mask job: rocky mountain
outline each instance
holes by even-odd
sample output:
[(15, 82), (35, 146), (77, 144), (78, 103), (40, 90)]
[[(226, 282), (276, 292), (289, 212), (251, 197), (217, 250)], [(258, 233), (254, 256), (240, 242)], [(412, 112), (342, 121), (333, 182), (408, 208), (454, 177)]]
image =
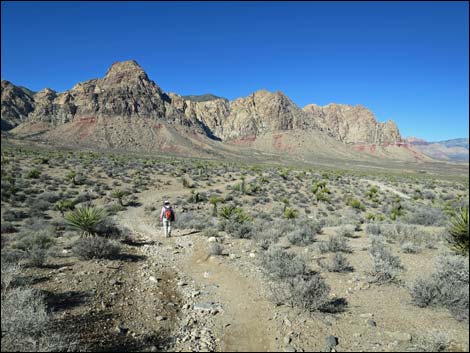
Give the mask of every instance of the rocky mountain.
[(304, 107), (304, 110), (311, 118), (316, 121), (320, 128), (329, 133), (340, 141), (347, 143), (372, 144), (389, 144), (398, 143), (402, 140), (397, 126), (392, 120), (382, 123), (377, 121), (373, 113), (363, 106), (359, 105), (354, 106), (339, 104), (329, 104), (323, 107), (314, 104), (310, 104)]
[[(23, 138), (36, 138), (53, 142), (61, 141), (65, 144), (101, 146), (105, 148), (118, 148), (152, 150), (169, 150), (186, 153), (195, 147), (213, 151), (222, 146), (214, 147), (213, 142), (221, 141), (238, 147), (249, 146), (266, 151), (288, 152), (302, 154), (306, 150), (318, 156), (327, 147), (338, 155), (354, 154), (356, 159), (361, 155), (353, 150), (380, 156), (379, 150), (402, 142), (397, 126), (391, 121), (384, 123), (377, 122), (372, 112), (363, 107), (333, 104), (322, 107), (311, 104), (302, 109), (281, 92), (258, 91), (248, 96), (231, 101), (211, 94), (196, 96), (182, 96), (172, 93), (165, 94), (155, 82), (151, 81), (145, 72), (134, 60), (115, 63), (109, 68), (104, 77), (79, 83), (69, 90), (59, 93), (47, 88), (32, 95), (23, 88), (19, 88), (6, 81), (2, 85), (2, 129), (7, 130), (21, 123), (12, 133)], [(423, 157), (414, 151), (408, 155), (413, 160), (419, 160)], [(302, 136), (303, 145), (299, 145), (295, 136)], [(363, 145), (374, 145), (374, 148), (362, 148)], [(346, 144), (356, 144), (355, 148), (349, 148)]]
[(469, 162), (469, 139), (462, 138), (435, 142), (429, 142), (425, 140), (414, 137), (408, 137), (405, 141), (409, 144), (415, 149), (430, 157), (439, 160), (454, 161), (458, 161)]
[(21, 123), (26, 121), (28, 116), (34, 109), (34, 93), (19, 86), (14, 85), (8, 81), (2, 79), (1, 84), (1, 130), (3, 131), (10, 130)]

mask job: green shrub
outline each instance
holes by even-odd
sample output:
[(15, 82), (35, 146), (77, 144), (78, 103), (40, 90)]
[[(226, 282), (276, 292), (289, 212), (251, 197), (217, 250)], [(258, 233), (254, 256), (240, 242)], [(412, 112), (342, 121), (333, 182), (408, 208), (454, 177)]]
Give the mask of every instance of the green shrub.
[(31, 169), (33, 170), (29, 170), (26, 175), (26, 178), (35, 179), (39, 178), (40, 174), (41, 174), (39, 170), (35, 169)]
[(286, 208), (283, 214), (285, 219), (293, 219), (298, 217), (298, 211), (296, 209), (290, 208)]
[(358, 200), (357, 199), (353, 199), (351, 200), (350, 200), (349, 204), (352, 208), (357, 209), (363, 211), (367, 210), (366, 209), (364, 205)]
[(64, 216), (65, 211), (72, 210), (74, 207), (75, 206), (74, 201), (70, 200), (60, 200), (55, 203), (55, 207), (54, 208), (61, 213), (62, 216)]

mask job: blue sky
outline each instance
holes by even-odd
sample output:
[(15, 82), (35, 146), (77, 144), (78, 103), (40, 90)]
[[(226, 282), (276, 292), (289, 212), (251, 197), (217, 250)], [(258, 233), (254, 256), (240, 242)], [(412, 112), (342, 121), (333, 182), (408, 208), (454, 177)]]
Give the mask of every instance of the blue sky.
[(330, 103), (361, 104), (372, 110), (379, 121), (394, 119), (404, 137), (412, 135), (432, 140), (468, 137), (469, 124), (468, 93), (469, 38), (468, 2), (436, 2), (177, 2), (1, 2), (1, 77), (34, 90), (48, 87), (61, 91), (71, 88), (78, 82), (102, 76), (114, 61), (135, 59), (163, 90), (185, 95), (211, 93), (231, 99), (247, 95), (259, 89), (280, 90), (302, 107), (310, 103), (324, 105)]

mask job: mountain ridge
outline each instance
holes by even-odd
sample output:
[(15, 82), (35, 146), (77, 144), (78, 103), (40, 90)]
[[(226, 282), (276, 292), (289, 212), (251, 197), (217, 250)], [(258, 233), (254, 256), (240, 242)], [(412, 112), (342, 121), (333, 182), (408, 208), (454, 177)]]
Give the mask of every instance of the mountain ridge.
[[(115, 122), (121, 124), (123, 119), (149, 119), (159, 124), (163, 123), (186, 135), (184, 127), (206, 139), (238, 144), (269, 134), (274, 136), (280, 132), (301, 130), (318, 137), (322, 134), (337, 141), (335, 149), (340, 150), (340, 146), (346, 144), (372, 145), (376, 147), (363, 149), (367, 152), (374, 154), (378, 148), (387, 148), (392, 145), (403, 145), (403, 141), (396, 125), (393, 121), (382, 123), (377, 121), (373, 113), (362, 105), (352, 106), (333, 103), (323, 107), (311, 104), (302, 109), (283, 93), (279, 91), (258, 90), (245, 97), (240, 97), (231, 101), (211, 94), (199, 96), (183, 96), (173, 93), (166, 93), (152, 80), (135, 60), (112, 63), (103, 78), (97, 78), (78, 83), (72, 89), (58, 93), (51, 89), (43, 89), (32, 96), (10, 83), (2, 83), (2, 129), (9, 130), (14, 134), (30, 135), (27, 128), (44, 131), (48, 130), (69, 131), (61, 125), (68, 124), (80, 130), (83, 124), (103, 124), (110, 127)], [(57, 133), (46, 133), (50, 142), (65, 138)], [(127, 145), (125, 133), (119, 134), (123, 145)], [(91, 134), (101, 135), (96, 129)], [(120, 144), (119, 140), (114, 140), (113, 145)], [(423, 156), (413, 157), (425, 160)], [(3, 120), (9, 123), (4, 126)], [(143, 133), (148, 138), (152, 137)]]

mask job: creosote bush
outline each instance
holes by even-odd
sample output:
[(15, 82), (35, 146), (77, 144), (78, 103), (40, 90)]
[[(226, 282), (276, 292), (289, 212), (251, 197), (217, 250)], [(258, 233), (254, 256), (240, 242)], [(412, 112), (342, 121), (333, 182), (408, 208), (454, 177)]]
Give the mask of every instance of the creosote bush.
[(417, 279), (411, 286), (410, 290), (413, 301), (418, 307), (437, 306), (444, 307), (450, 310), (453, 315), (458, 319), (468, 321), (469, 317), (469, 267), (468, 258), (458, 255), (451, 255), (443, 255), (437, 258), (435, 266), (435, 271), (430, 277)]
[(332, 235), (334, 236), (330, 236), (326, 242), (322, 242), (318, 245), (320, 252), (324, 253), (329, 252), (347, 252), (347, 253), (351, 252), (351, 248), (349, 247), (347, 238), (343, 236), (339, 235)]
[(119, 243), (113, 240), (109, 240), (109, 239), (98, 236), (87, 237), (78, 239), (75, 243), (72, 248), (73, 253), (79, 257), (83, 259), (105, 258), (110, 259), (116, 258), (120, 253), (121, 248)]
[(353, 271), (353, 269), (349, 262), (344, 254), (340, 252), (336, 252), (331, 259), (330, 263), (326, 265), (328, 271), (333, 272), (339, 272), (337, 273), (348, 272)]
[(31, 231), (25, 231), (21, 233), (16, 237), (16, 242), (12, 245), (14, 249), (20, 249), (23, 253), (22, 258), (26, 260), (30, 266), (40, 267), (45, 263), (55, 242), (55, 238), (50, 233), (47, 228), (43, 230)]
[(320, 310), (327, 305), (330, 288), (319, 274), (311, 272), (308, 268), (304, 260), (298, 256), (276, 247), (270, 247), (263, 255), (262, 262), (266, 275), (272, 280), (271, 287), (274, 300), (278, 303), (281, 303), (311, 311)]
[(396, 280), (399, 272), (403, 270), (403, 267), (400, 260), (398, 256), (393, 256), (389, 249), (386, 247), (381, 238), (376, 238), (372, 240), (372, 245), (370, 250), (370, 254), (373, 260), (373, 269), (371, 273), (372, 278), (374, 282), (379, 283), (383, 283), (390, 282)]

